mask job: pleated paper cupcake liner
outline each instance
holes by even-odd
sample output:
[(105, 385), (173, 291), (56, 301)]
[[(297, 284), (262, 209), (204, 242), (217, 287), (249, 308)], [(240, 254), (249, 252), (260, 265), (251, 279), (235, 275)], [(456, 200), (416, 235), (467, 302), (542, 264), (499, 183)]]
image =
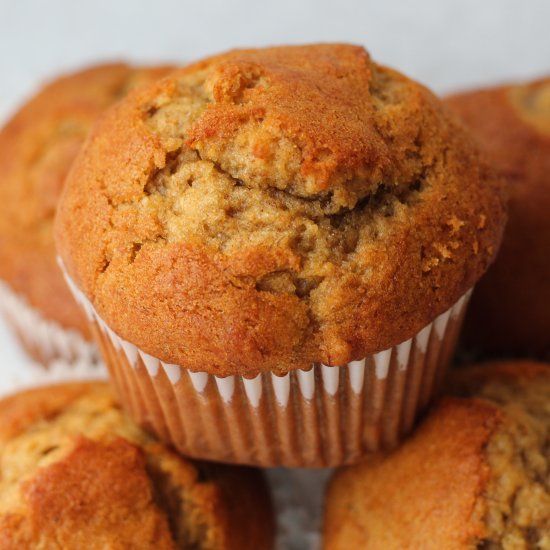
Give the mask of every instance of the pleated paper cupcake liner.
[(0, 310), (4, 316), (8, 325), (16, 335), (22, 346), (35, 361), (44, 366), (48, 366), (53, 362), (59, 360), (67, 364), (86, 364), (91, 366), (100, 363), (100, 358), (97, 347), (94, 343), (86, 341), (76, 330), (66, 329), (54, 321), (47, 319), (38, 311), (28, 304), (27, 300), (22, 296), (16, 293), (5, 283), (0, 281)]
[(193, 372), (181, 366), (163, 362), (118, 336), (101, 318), (84, 294), (68, 279), (69, 285), (90, 320), (93, 332), (123, 404), (136, 420), (188, 456), (224, 462), (265, 466), (326, 467), (355, 462), (369, 452), (394, 447), (410, 432), (417, 418), (430, 402), (450, 362), (470, 292), (461, 297), (454, 305), (410, 339), (394, 347), (339, 367), (316, 364), (309, 369), (291, 371), (282, 377), (264, 372), (251, 379), (241, 376), (216, 377), (205, 372)]

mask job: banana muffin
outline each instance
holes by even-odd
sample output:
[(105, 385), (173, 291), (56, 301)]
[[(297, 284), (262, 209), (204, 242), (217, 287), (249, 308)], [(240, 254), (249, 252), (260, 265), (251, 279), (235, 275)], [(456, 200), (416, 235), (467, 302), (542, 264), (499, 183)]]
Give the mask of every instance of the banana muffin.
[(386, 456), (379, 455), (360, 464), (339, 470), (331, 481), (325, 503), (324, 548), (330, 550), (360, 548), (392, 550), (415, 549), (429, 550), (504, 549), (550, 549), (550, 487), (548, 445), (550, 438), (550, 365), (530, 362), (495, 363), (462, 369), (451, 379), (450, 396), (440, 401), (415, 433), (401, 448)]
[[(427, 402), (449, 359), (467, 294), (497, 253), (504, 221), (502, 184), (479, 155), (478, 149), (447, 109), (425, 88), (394, 71), (374, 63), (363, 48), (343, 43), (233, 51), (194, 64), (128, 96), (97, 123), (68, 180), (56, 219), (57, 244), (73, 289), (90, 315), (115, 380), (126, 380), (120, 394), (138, 420), (150, 419), (158, 433), (167, 436), (182, 452), (205, 458), (252, 463), (320, 466), (352, 461), (370, 449), (395, 445)], [(195, 419), (200, 418), (209, 439), (197, 432)], [(151, 399), (132, 399), (129, 394), (150, 395)], [(230, 425), (230, 446), (222, 437)]]
[(550, 350), (550, 149), (550, 78), (534, 82), (468, 92), (448, 98), (448, 103), (463, 119), (485, 148), (511, 185), (509, 213), (509, 220), (498, 259), (477, 287), (465, 326), (465, 343), (479, 350), (502, 354), (548, 354)]
[(104, 549), (121, 550), (131, 548), (165, 550), (272, 549), (273, 523), (269, 493), (261, 473), (252, 469), (191, 462), (155, 440), (133, 424), (121, 410), (106, 385), (89, 383), (46, 387), (13, 396), (0, 402), (0, 549), (28, 548), (53, 550)]
[(57, 358), (73, 361), (78, 359), (89, 360), (97, 357), (94, 347), (86, 341), (91, 340), (90, 332), (84, 317), (67, 288), (56, 261), (52, 230), (55, 208), (67, 173), (94, 120), (111, 104), (125, 95), (129, 89), (164, 75), (168, 72), (168, 68), (134, 68), (121, 64), (110, 64), (90, 68), (56, 79), (21, 107), (0, 132), (0, 306), (28, 352), (37, 360), (45, 364)]

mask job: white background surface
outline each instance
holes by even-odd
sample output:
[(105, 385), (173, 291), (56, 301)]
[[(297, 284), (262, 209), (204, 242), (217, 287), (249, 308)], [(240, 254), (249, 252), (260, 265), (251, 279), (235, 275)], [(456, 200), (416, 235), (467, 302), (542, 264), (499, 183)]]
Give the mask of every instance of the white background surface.
[[(170, 60), (180, 62), (233, 47), (320, 41), (345, 41), (364, 44), (377, 60), (397, 68), (440, 92), (521, 78), (529, 78), (550, 73), (550, 0), (278, 0), (267, 2), (259, 0), (150, 0), (96, 0), (84, 2), (76, 0), (0, 0), (0, 121), (42, 82), (60, 72), (99, 60), (128, 59), (147, 62)], [(16, 366), (24, 360), (0, 323), (0, 363), (3, 369)]]
[(266, 2), (259, 0), (96, 0), (84, 2), (77, 0), (0, 0), (0, 108), (4, 111), (18, 102), (40, 81), (56, 73), (98, 59), (127, 58), (146, 61), (191, 59), (232, 47), (319, 41), (347, 41), (366, 45), (376, 59), (396, 67), (440, 91), (469, 85), (530, 76), (550, 71), (550, 2), (545, 0), (277, 0)]
[[(276, 0), (268, 2), (257, 0), (194, 0), (153, 0), (149, 2), (134, 0), (0, 0), (0, 121), (4, 118), (44, 80), (84, 64), (103, 60), (126, 59), (145, 62), (168, 61), (181, 62), (233, 47), (320, 41), (346, 41), (365, 45), (377, 60), (397, 68), (440, 92), (517, 79), (530, 78), (550, 73), (550, 0), (317, 0)], [(3, 380), (12, 371), (23, 370), (26, 360), (0, 321), (0, 394)], [(290, 493), (284, 493), (291, 517), (282, 516), (281, 521), (307, 524), (316, 512), (303, 507), (297, 512)], [(309, 540), (302, 534), (293, 545), (285, 544), (286, 548), (304, 548)]]

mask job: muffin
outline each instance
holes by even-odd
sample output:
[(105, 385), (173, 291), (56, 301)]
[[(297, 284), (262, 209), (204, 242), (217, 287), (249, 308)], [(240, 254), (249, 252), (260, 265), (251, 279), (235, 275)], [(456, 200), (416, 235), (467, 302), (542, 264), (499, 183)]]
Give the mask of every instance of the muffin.
[(522, 85), (514, 85), (464, 93), (449, 98), (448, 103), (463, 119), (489, 153), (503, 174), (511, 182), (509, 220), (498, 259), (477, 287), (465, 326), (465, 342), (469, 347), (495, 354), (533, 354), (541, 356), (550, 353), (550, 262), (548, 253), (550, 240), (550, 108), (550, 78)]
[(272, 549), (273, 522), (268, 491), (261, 473), (253, 469), (192, 462), (180, 456), (142, 431), (122, 412), (105, 383), (48, 386), (0, 401), (0, 549), (25, 548), (74, 550), (83, 548), (119, 550), (133, 548), (163, 550)]
[(120, 63), (93, 67), (55, 80), (38, 93), (19, 110), (0, 132), (0, 307), (25, 348), (35, 360), (46, 365), (56, 359), (88, 363), (97, 359), (98, 355), (84, 316), (69, 292), (56, 261), (52, 228), (55, 209), (66, 175), (93, 122), (107, 106), (124, 96), (130, 88), (167, 74), (168, 68), (132, 68)]
[(234, 51), (193, 64), (127, 97), (98, 122), (75, 164), (61, 200), (56, 225), (57, 246), (73, 290), (87, 312), (123, 401), (134, 417), (189, 456), (259, 465), (326, 466), (352, 461), (369, 451), (395, 445), (427, 404), (451, 354), (468, 293), (498, 250), (504, 217), (502, 186), (454, 117), (429, 91), (394, 71), (375, 64), (362, 47), (331, 44)]
[(416, 432), (402, 447), (388, 455), (374, 457), (360, 464), (339, 470), (331, 481), (326, 499), (324, 527), (324, 549), (331, 550), (356, 548), (381, 549), (461, 550), (466, 549), (550, 549), (550, 494), (548, 444), (550, 433), (550, 409), (548, 402), (550, 387), (550, 364), (511, 361), (465, 368), (451, 381), (450, 396), (439, 402)]

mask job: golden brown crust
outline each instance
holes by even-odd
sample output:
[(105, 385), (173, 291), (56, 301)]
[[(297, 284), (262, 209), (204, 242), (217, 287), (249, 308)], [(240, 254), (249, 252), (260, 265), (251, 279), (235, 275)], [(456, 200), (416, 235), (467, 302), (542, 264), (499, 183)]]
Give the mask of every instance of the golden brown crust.
[(29, 548), (44, 549), (109, 548), (113, 549), (144, 548), (173, 550), (190, 548), (205, 549), (271, 549), (273, 534), (271, 507), (265, 482), (257, 470), (192, 462), (179, 456), (135, 427), (120, 410), (105, 384), (74, 384), (29, 391), (0, 402), (1, 431), (0, 436), (0, 487), (0, 549)]
[[(3, 547), (0, 538), (0, 547), (8, 548), (15, 539), (20, 548), (106, 548), (153, 548), (176, 550), (166, 518), (154, 504), (153, 494), (146, 471), (144, 458), (137, 448), (120, 439), (109, 443), (99, 443), (79, 437), (67, 458), (39, 470), (34, 477), (22, 484), (21, 490), (26, 507), (26, 513), (18, 517), (18, 524), (13, 537), (13, 532), (2, 534), (9, 542)], [(14, 515), (7, 514), (8, 521), (13, 525)]]
[(549, 106), (550, 102), (550, 78), (523, 85), (514, 85), (464, 93), (448, 98), (448, 104), (460, 114), (511, 184), (509, 211), (509, 221), (497, 261), (480, 283), (473, 296), (465, 326), (465, 342), (482, 350), (511, 353), (540, 353), (550, 350), (550, 263), (548, 259), (548, 244), (550, 240), (550, 128)]
[[(376, 68), (362, 48), (339, 45), (319, 45), (314, 48), (277, 48), (255, 51), (239, 52), (208, 61), (210, 68), (204, 87), (212, 94), (212, 102), (190, 128), (186, 136), (187, 143), (198, 151), (201, 157), (210, 159), (234, 177), (253, 185), (274, 187), (287, 190), (299, 196), (317, 198), (320, 194), (336, 206), (352, 206), (371, 189), (397, 168), (402, 166), (395, 157), (403, 152), (393, 151), (384, 142), (383, 131), (374, 124), (375, 112), (388, 90), (378, 90), (376, 79), (393, 78), (399, 81), (402, 76)], [(281, 163), (280, 153), (285, 146), (294, 148), (297, 154), (290, 162)], [(240, 151), (243, 162), (239, 165), (231, 152)], [(367, 95), (367, 89), (373, 95), (372, 101), (362, 101)], [(391, 173), (394, 180), (402, 179), (403, 174)]]
[(478, 548), (545, 548), (550, 534), (550, 487), (546, 480), (550, 431), (547, 397), (550, 386), (550, 365), (525, 361), (482, 364), (451, 371), (446, 389), (454, 397), (445, 397), (432, 410), (413, 436), (394, 452), (373, 457), (362, 464), (339, 470), (331, 482), (327, 496), (324, 533), (326, 550), (362, 547), (389, 550), (444, 548), (470, 550)]
[(448, 550), (474, 550), (477, 542), (485, 537), (484, 508), (479, 506), (478, 500), (488, 482), (489, 472), (484, 455), (484, 448), (501, 419), (498, 408), (480, 401), (445, 398), (436, 407), (414, 435), (397, 450), (385, 458), (380, 456), (357, 465), (339, 470), (331, 481), (326, 499), (324, 530), (324, 549), (329, 550), (346, 550), (352, 548), (367, 548), (374, 550)]
[(169, 67), (136, 69), (123, 64), (110, 64), (90, 68), (56, 79), (23, 105), (0, 132), (0, 276), (17, 292), (21, 294), (48, 319), (53, 319), (65, 327), (76, 329), (89, 338), (89, 331), (84, 317), (69, 292), (57, 265), (52, 232), (54, 213), (64, 180), (79, 149), (95, 119), (111, 104), (121, 98), (133, 87), (165, 75)]
[(164, 361), (223, 375), (271, 370), (280, 373), (316, 362), (337, 365), (389, 347), (409, 338), (449, 307), (478, 280), (497, 251), (504, 217), (501, 184), (483, 163), (468, 136), (429, 91), (393, 71), (374, 64), (362, 48), (344, 45), (320, 45), (231, 52), (183, 69), (118, 104), (97, 124), (69, 179), (57, 222), (57, 241), (68, 271), (108, 324), (124, 338)]

